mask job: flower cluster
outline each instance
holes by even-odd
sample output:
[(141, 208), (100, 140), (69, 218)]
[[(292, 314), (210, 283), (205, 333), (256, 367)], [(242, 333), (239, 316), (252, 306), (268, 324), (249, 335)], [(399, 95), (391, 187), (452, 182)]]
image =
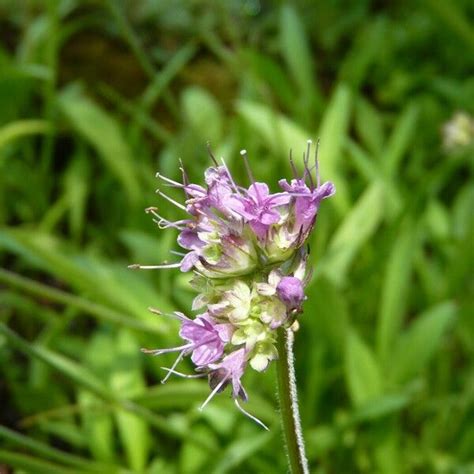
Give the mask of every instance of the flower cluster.
[[(193, 302), (192, 311), (199, 313), (191, 319), (178, 311), (173, 314), (181, 323), (180, 336), (185, 343), (174, 348), (143, 351), (156, 355), (172, 352), (180, 353), (166, 376), (173, 374), (189, 377), (208, 376), (211, 393), (202, 408), (229, 384), (237, 407), (247, 415), (255, 419), (241, 408), (238, 400), (247, 401), (247, 395), (241, 383), (241, 377), (248, 366), (261, 373), (278, 355), (275, 345), (277, 328), (290, 327), (301, 310), (304, 297), (304, 288), (308, 280), (306, 241), (315, 224), (320, 202), (335, 192), (334, 184), (327, 182), (320, 185), (316, 152), (314, 164), (309, 163), (311, 142), (310, 140), (303, 160), (304, 166), (303, 176), (299, 176), (291, 159), (294, 177), (291, 181), (279, 180), (281, 191), (272, 195), (267, 184), (254, 181), (245, 150), (241, 152), (251, 183), (247, 189), (236, 184), (224, 161), (220, 166), (210, 152), (214, 164), (205, 171), (205, 186), (190, 183), (182, 167), (183, 183), (176, 182), (157, 173), (163, 184), (184, 190), (185, 204), (178, 203), (159, 190), (158, 194), (174, 204), (188, 215), (185, 219), (172, 222), (161, 216), (155, 207), (147, 209), (154, 217), (160, 228), (173, 228), (179, 231), (177, 242), (186, 251), (180, 262), (153, 266), (131, 265), (135, 268), (179, 268), (184, 272), (193, 271), (192, 287), (199, 292)], [(197, 375), (185, 375), (175, 370), (179, 362), (188, 354), (196, 367)]]

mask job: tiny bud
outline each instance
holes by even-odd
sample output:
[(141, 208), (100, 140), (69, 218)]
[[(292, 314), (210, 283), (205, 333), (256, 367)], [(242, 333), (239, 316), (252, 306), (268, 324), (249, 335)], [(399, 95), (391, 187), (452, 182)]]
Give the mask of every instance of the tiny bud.
[(291, 326), (290, 325), (290, 329), (294, 332), (297, 332), (299, 330), (300, 326), (300, 324), (298, 320), (295, 320)]

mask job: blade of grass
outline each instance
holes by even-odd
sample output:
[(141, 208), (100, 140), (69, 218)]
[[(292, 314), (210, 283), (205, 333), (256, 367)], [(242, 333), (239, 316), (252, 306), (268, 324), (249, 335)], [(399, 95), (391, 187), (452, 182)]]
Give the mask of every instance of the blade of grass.
[(9, 466), (14, 467), (25, 472), (39, 474), (85, 474), (92, 471), (86, 469), (70, 468), (62, 465), (56, 464), (31, 456), (17, 453), (5, 450), (0, 450), (0, 462), (2, 462)]
[(130, 204), (134, 204), (138, 202), (141, 191), (134, 164), (133, 154), (123, 136), (123, 132), (117, 120), (93, 101), (77, 90), (68, 89), (59, 95), (58, 100), (61, 110), (68, 119), (76, 131), (81, 135), (95, 148), (105, 164), (121, 183), (128, 196)]
[(80, 297), (28, 278), (2, 268), (0, 268), (0, 282), (24, 291), (41, 298), (45, 298), (51, 301), (76, 308), (99, 319), (107, 321), (139, 331), (150, 333), (162, 334), (162, 330), (159, 326), (152, 324), (148, 324), (139, 320), (133, 319), (102, 305), (90, 301), (83, 297)]
[(0, 331), (13, 346), (28, 356), (36, 358), (42, 361), (60, 372), (75, 382), (78, 386), (83, 387), (96, 395), (100, 398), (110, 403), (142, 417), (159, 430), (169, 435), (179, 439), (187, 438), (192, 439), (207, 449), (214, 449), (214, 447), (205, 440), (197, 438), (184, 427), (177, 428), (147, 409), (139, 405), (133, 401), (120, 398), (89, 370), (75, 362), (63, 356), (43, 347), (30, 343), (18, 335), (3, 323), (0, 323)]
[(360, 338), (353, 329), (348, 334), (347, 344), (345, 354), (345, 377), (349, 392), (353, 403), (356, 407), (361, 406), (371, 400), (375, 399), (381, 395), (383, 386), (382, 379), (382, 375), (374, 354), (367, 344)]
[(342, 157), (343, 147), (347, 139), (352, 99), (350, 90), (344, 83), (340, 83), (336, 88), (327, 107), (320, 126), (319, 133), (320, 146), (319, 153), (319, 158), (321, 171), (323, 178), (334, 182), (336, 186), (337, 191), (332, 200), (341, 214), (347, 213), (349, 206), (349, 200), (347, 183), (340, 171), (340, 162)]
[(393, 343), (396, 339), (404, 319), (406, 309), (408, 305), (408, 298), (413, 260), (416, 251), (415, 246), (414, 224), (411, 219), (405, 222), (400, 233), (393, 246), (387, 263), (380, 304), (377, 326), (377, 349), (380, 360), (384, 363), (389, 362), (389, 355), (391, 352)]
[(388, 176), (392, 176), (397, 173), (400, 162), (404, 155), (407, 151), (411, 141), (415, 135), (417, 130), (416, 125), (419, 113), (419, 107), (412, 103), (407, 106), (399, 117), (386, 145), (386, 149), (382, 157), (383, 166)]
[(390, 375), (393, 381), (397, 383), (403, 383), (423, 369), (440, 345), (442, 336), (453, 323), (457, 312), (457, 307), (453, 302), (447, 301), (430, 308), (414, 320), (414, 321), (401, 337), (392, 357), (392, 364), (390, 370)]
[(335, 284), (339, 286), (343, 284), (347, 275), (350, 265), (361, 247), (372, 235), (376, 230), (383, 216), (384, 200), (384, 192), (383, 188), (379, 183), (375, 183), (366, 189), (362, 195), (358, 200), (337, 230), (333, 239), (331, 242), (327, 256), (323, 258), (316, 270), (317, 274), (322, 273), (326, 274)]
[(25, 119), (12, 122), (0, 128), (0, 150), (8, 144), (16, 140), (29, 135), (38, 134), (44, 134), (49, 133), (52, 129), (51, 124), (47, 120), (35, 119)]
[(84, 458), (68, 453), (60, 451), (41, 442), (2, 426), (0, 426), (0, 437), (24, 449), (27, 449), (34, 453), (58, 462), (93, 472), (108, 472), (117, 471), (119, 467), (108, 464), (100, 464)]

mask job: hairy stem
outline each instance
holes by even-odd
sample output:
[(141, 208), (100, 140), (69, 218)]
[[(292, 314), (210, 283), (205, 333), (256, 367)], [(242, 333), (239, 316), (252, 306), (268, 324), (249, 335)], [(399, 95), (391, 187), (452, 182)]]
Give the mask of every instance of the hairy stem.
[(306, 456), (300, 418), (297, 393), (294, 363), (293, 345), (294, 341), (294, 333), (291, 329), (279, 328), (277, 347), (279, 356), (277, 367), (278, 393), (279, 394), (280, 412), (290, 470), (291, 474), (309, 474), (308, 462)]

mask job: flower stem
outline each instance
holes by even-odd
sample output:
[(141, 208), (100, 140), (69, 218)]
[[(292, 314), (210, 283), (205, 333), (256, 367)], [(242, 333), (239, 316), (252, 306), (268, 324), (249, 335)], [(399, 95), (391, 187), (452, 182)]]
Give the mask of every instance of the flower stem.
[(293, 474), (309, 474), (308, 462), (306, 456), (299, 411), (293, 353), (294, 333), (291, 329), (280, 328), (278, 336), (277, 346), (279, 357), (277, 364), (277, 371), (278, 389), (282, 427), (285, 440), (290, 471)]

